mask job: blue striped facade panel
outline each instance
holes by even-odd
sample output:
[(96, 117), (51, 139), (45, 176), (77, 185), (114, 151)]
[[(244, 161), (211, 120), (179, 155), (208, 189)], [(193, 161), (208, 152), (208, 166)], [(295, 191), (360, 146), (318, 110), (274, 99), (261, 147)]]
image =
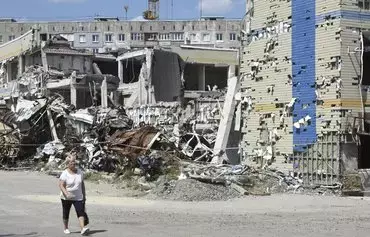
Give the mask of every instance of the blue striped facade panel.
[[(315, 60), (315, 40), (316, 11), (315, 0), (307, 0), (303, 1), (299, 0), (292, 0), (292, 76), (293, 80), (292, 91), (292, 97), (297, 99), (292, 109), (293, 119), (293, 123), (300, 123), (300, 128), (293, 127), (293, 145), (295, 151), (302, 151), (307, 144), (315, 143), (317, 139), (316, 126), (316, 105), (315, 82)], [(304, 120), (308, 115), (310, 119), (304, 124), (298, 122)]]

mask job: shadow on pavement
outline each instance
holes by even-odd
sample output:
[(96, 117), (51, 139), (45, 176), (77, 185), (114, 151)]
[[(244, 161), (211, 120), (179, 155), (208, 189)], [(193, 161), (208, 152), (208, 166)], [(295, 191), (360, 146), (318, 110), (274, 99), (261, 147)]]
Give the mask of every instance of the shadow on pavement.
[[(94, 234), (107, 232), (107, 230), (92, 230), (90, 229), (87, 235), (87, 236), (94, 235)], [(80, 233), (79, 231), (78, 231), (74, 231), (76, 232), (71, 232), (75, 234)], [(0, 237), (2, 237), (1, 234)]]
[(107, 232), (107, 230), (90, 230), (88, 234), (89, 235), (91, 235), (99, 233)]
[(37, 233), (35, 232), (29, 232), (31, 233), (23, 234), (0, 234), (0, 237), (20, 237), (33, 236), (37, 236)]

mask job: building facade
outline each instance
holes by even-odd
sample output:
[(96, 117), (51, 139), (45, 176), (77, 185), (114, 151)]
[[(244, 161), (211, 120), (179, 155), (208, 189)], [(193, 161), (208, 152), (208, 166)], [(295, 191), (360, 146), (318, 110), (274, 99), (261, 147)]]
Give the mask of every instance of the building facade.
[(215, 17), (217, 18), (203, 18), (199, 20), (143, 21), (123, 21), (113, 18), (96, 18), (90, 21), (76, 22), (17, 22), (12, 19), (4, 19), (0, 20), (0, 44), (10, 41), (22, 35), (31, 29), (39, 29), (40, 37), (43, 40), (50, 39), (52, 36), (60, 34), (73, 43), (73, 47), (78, 48), (86, 48), (101, 53), (122, 48), (134, 48), (155, 47), (159, 46), (163, 47), (176, 46), (185, 44), (190, 45), (225, 48), (239, 48), (240, 44), (239, 38), (240, 26), (241, 20), (232, 20)]
[(369, 94), (370, 76), (367, 71), (370, 63), (368, 56), (370, 24), (370, 0), (284, 0), (278, 1), (248, 0), (242, 40), (241, 71), (241, 90), (243, 105), (243, 135), (242, 144), (245, 161), (261, 165), (268, 165), (285, 172), (292, 172), (302, 178), (306, 183), (325, 184), (332, 184), (338, 181), (344, 173), (359, 169), (370, 168), (368, 159), (365, 155), (370, 144), (368, 137), (368, 124), (364, 118), (368, 117), (370, 101)]

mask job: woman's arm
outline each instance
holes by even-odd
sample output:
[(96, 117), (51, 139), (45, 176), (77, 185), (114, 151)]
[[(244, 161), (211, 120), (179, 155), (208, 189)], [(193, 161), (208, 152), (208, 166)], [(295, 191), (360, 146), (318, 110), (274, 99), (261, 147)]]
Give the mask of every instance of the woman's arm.
[(66, 189), (66, 184), (63, 180), (59, 180), (59, 187), (65, 197), (68, 198), (70, 196), (68, 191)]

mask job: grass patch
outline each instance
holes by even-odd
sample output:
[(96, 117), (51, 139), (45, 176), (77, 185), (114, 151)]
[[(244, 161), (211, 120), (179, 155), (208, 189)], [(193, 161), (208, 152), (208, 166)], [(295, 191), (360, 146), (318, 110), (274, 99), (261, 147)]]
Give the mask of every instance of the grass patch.
[(167, 179), (170, 180), (177, 180), (181, 173), (180, 168), (175, 166), (169, 166), (165, 168), (163, 172)]
[(84, 175), (84, 179), (88, 181), (98, 183), (100, 181), (104, 180), (104, 178), (101, 173), (97, 172), (86, 172)]

